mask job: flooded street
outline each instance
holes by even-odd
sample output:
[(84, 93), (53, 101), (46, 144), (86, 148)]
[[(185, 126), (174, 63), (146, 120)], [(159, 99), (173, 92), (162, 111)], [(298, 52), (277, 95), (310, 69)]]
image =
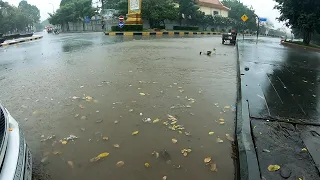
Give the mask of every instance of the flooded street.
[[(222, 45), (220, 36), (184, 37), (115, 37), (105, 36), (99, 33), (78, 34), (44, 35), (43, 40), (0, 48), (0, 78), (1, 102), (19, 122), (34, 158), (35, 164), (34, 179), (73, 180), (85, 180), (89, 179), (102, 180), (107, 178), (111, 180), (122, 179), (143, 180), (169, 179), (233, 180), (235, 175), (232, 146), (232, 139), (234, 132), (236, 95), (237, 89), (237, 71), (236, 50), (234, 46)], [(199, 55), (200, 51), (204, 52), (216, 50), (211, 56)]]

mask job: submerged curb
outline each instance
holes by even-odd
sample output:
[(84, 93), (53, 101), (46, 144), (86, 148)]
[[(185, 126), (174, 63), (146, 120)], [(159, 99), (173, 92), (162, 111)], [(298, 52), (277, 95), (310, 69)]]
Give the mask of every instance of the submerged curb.
[(238, 44), (240, 42), (238, 41), (236, 46), (237, 50), (237, 63), (238, 67), (237, 74), (238, 87), (237, 98), (236, 126), (236, 136), (238, 151), (238, 156), (239, 176), (236, 178), (239, 180), (260, 180), (261, 178), (260, 174), (260, 170), (254, 143), (253, 138), (251, 134), (251, 127), (249, 111), (249, 104), (243, 96), (242, 91), (241, 77), (244, 73), (241, 67)]
[(42, 38), (44, 37), (42, 36), (36, 36), (32, 37), (20, 39), (13, 40), (9, 42), (7, 42), (0, 44), (0, 47), (3, 47), (16, 44), (26, 42), (37, 40), (41, 39)]
[(169, 35), (182, 35), (180, 36), (189, 35), (220, 35), (223, 33), (217, 32), (196, 32), (180, 31), (168, 31), (164, 32), (105, 32), (105, 35), (112, 36), (134, 36), (138, 35), (143, 36), (158, 35), (156, 36)]
[(286, 42), (282, 40), (280, 43), (285, 46), (293, 47), (302, 49), (309, 50), (313, 51), (320, 52), (320, 48), (310, 47), (305, 46), (301, 45), (288, 42)]

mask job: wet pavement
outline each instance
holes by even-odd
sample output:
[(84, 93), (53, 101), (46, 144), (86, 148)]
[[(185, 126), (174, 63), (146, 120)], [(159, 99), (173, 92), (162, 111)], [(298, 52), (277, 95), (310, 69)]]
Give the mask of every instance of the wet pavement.
[[(247, 39), (239, 43), (240, 68), (242, 101), (242, 106), (248, 109), (247, 122), (251, 132), (247, 133), (244, 137), (251, 138), (252, 143), (244, 143), (248, 152), (253, 152), (253, 154), (247, 154), (247, 158), (255, 157), (248, 161), (249, 166), (259, 166), (258, 173), (262, 179), (297, 179), (301, 178), (301, 180), (310, 179), (316, 180), (320, 179), (319, 175), (320, 153), (320, 126), (320, 91), (319, 87), (320, 79), (320, 53), (287, 47), (280, 45), (280, 39), (265, 38), (261, 38), (257, 45), (255, 39)], [(271, 165), (279, 165), (280, 169), (275, 171), (267, 168)], [(246, 114), (244, 116), (242, 125), (246, 123)], [(251, 160), (257, 158), (257, 162)]]
[[(0, 48), (1, 94), (1, 102), (20, 123), (35, 160), (34, 179), (75, 179), (79, 180), (96, 179), (166, 179), (200, 179), (215, 179), (232, 180), (235, 175), (232, 145), (234, 127), (237, 78), (236, 49), (232, 46), (222, 46), (220, 37), (177, 37), (173, 38), (159, 37), (108, 37), (98, 33), (45, 35), (42, 40)], [(200, 51), (212, 50), (217, 49), (211, 56), (199, 55)]]

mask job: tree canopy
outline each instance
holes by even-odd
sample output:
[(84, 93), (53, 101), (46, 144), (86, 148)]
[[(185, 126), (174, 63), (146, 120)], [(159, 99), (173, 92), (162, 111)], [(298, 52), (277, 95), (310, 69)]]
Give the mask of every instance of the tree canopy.
[(91, 18), (95, 13), (96, 9), (92, 7), (92, 1), (90, 0), (62, 0), (60, 4), (60, 8), (53, 14), (48, 13), (50, 15), (49, 19), (48, 19), (51, 24), (56, 25), (60, 24), (61, 25), (67, 24), (69, 22), (76, 22), (80, 21), (84, 22), (84, 17), (87, 16)]
[(274, 0), (278, 3), (275, 7), (275, 9), (279, 10), (281, 15), (278, 19), (285, 22), (287, 26), (300, 31), (303, 33), (303, 42), (308, 45), (310, 42), (312, 33), (316, 32), (320, 33), (320, 1), (318, 0)]
[(40, 13), (39, 9), (35, 6), (29, 4), (25, 1), (20, 2), (18, 7), (12, 6), (7, 3), (0, 0), (0, 32), (5, 33), (12, 33), (20, 31), (31, 31), (35, 24), (39, 23), (40, 17)]

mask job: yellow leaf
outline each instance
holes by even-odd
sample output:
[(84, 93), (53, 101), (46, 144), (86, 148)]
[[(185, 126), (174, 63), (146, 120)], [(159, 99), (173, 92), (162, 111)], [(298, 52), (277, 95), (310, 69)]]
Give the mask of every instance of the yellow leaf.
[(225, 122), (219, 122), (220, 126), (221, 125), (225, 124)]
[(306, 152), (309, 151), (305, 148), (302, 148), (301, 150), (302, 152)]
[(213, 135), (215, 133), (213, 132), (209, 132), (209, 135)]
[(269, 165), (268, 167), (268, 171), (272, 172), (276, 171), (280, 169), (280, 166), (278, 165)]
[(177, 123), (177, 121), (173, 121), (172, 123), (171, 121), (171, 125), (173, 125)]
[(230, 106), (226, 106), (223, 108), (228, 109), (230, 108)]
[(182, 131), (178, 131), (179, 134), (182, 134)]
[(137, 135), (139, 132), (140, 131), (135, 131), (131, 134), (133, 135)]
[(142, 96), (145, 96), (145, 93), (138, 93)]
[(67, 141), (62, 141), (61, 143), (64, 145), (68, 144), (67, 143)]
[(145, 163), (144, 165), (146, 168), (150, 167), (150, 164), (149, 163)]
[(157, 118), (157, 119), (154, 120), (153, 123), (157, 123), (161, 120)]
[(163, 122), (163, 125), (168, 126), (168, 122)]
[(106, 157), (110, 154), (107, 152), (105, 152), (100, 154), (96, 157), (102, 158)]
[(176, 138), (175, 140), (173, 137), (172, 142), (172, 143), (176, 144), (178, 142)]
[(211, 157), (207, 157), (204, 159), (204, 163), (208, 163), (211, 162)]
[(224, 119), (222, 118), (219, 119), (220, 122), (224, 122)]

